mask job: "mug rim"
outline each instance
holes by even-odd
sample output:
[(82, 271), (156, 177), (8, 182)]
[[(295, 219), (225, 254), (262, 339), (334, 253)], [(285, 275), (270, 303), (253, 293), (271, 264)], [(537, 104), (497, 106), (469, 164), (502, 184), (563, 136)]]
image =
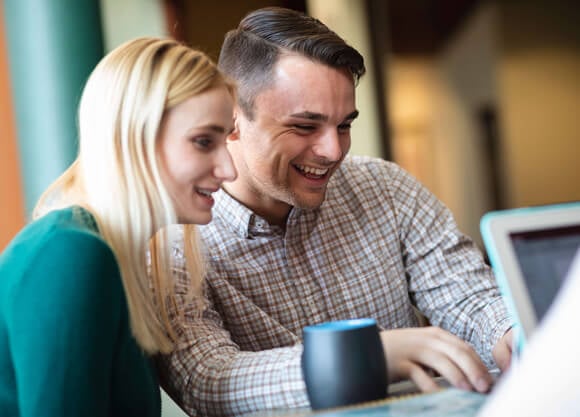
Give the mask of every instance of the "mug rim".
[(306, 326), (302, 329), (306, 332), (321, 331), (334, 331), (347, 330), (358, 329), (371, 326), (376, 326), (377, 323), (375, 319), (371, 318), (360, 318), (356, 319), (350, 319), (330, 321), (312, 325)]

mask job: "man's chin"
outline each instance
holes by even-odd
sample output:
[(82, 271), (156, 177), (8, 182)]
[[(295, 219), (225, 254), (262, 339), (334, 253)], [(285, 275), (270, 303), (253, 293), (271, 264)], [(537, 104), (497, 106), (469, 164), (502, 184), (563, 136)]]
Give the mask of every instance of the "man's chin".
[(295, 206), (307, 210), (313, 210), (319, 208), (325, 200), (325, 193), (320, 194), (304, 196), (300, 196), (295, 199)]

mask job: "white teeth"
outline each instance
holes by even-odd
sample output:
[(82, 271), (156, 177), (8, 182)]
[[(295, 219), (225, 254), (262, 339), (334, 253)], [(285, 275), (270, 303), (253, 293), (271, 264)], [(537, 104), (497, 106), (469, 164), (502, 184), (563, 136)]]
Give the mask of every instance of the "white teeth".
[(311, 174), (319, 176), (325, 175), (329, 170), (328, 168), (324, 169), (314, 168), (315, 167), (310, 167), (303, 165), (297, 165), (298, 168), (302, 171), (308, 174)]
[(210, 197), (212, 193), (210, 191), (199, 189), (197, 189), (197, 192), (205, 196)]

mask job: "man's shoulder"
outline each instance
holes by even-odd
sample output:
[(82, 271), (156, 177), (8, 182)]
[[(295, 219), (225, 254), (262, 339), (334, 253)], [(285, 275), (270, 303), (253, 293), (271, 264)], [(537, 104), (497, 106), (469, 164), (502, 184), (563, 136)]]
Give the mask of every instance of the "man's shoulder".
[(337, 186), (348, 184), (352, 186), (373, 187), (377, 190), (385, 190), (396, 185), (399, 182), (406, 181), (407, 175), (404, 169), (395, 163), (381, 158), (368, 156), (352, 155), (345, 158), (340, 167), (335, 174), (334, 182)]
[(391, 175), (395, 175), (402, 170), (396, 163), (381, 158), (361, 155), (349, 155), (343, 161), (339, 172), (351, 174), (362, 174), (367, 173), (372, 174)]
[(343, 205), (351, 210), (358, 205), (376, 208), (380, 210), (385, 209), (377, 204), (378, 201), (392, 206), (407, 207), (415, 200), (416, 196), (426, 190), (419, 181), (403, 168), (394, 162), (375, 157), (354, 155), (346, 157), (341, 167), (335, 174), (330, 183), (328, 189), (326, 206), (337, 206)]

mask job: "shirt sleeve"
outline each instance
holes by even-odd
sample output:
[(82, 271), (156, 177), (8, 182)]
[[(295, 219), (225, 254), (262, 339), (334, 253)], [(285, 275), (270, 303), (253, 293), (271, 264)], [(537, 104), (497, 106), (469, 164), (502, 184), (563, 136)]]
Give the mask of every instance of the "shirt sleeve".
[[(233, 416), (267, 409), (305, 407), (308, 403), (300, 365), (302, 345), (269, 349), (258, 352), (242, 351), (232, 340), (211, 300), (211, 289), (206, 290), (208, 305), (205, 309), (201, 318), (191, 305), (181, 304), (185, 321), (181, 336), (183, 341), (172, 354), (159, 357), (161, 383), (171, 397), (191, 415), (212, 416)], [(177, 267), (174, 272), (181, 288), (178, 293), (185, 293), (187, 276), (184, 267)]]
[(495, 366), (491, 352), (497, 341), (513, 324), (497, 286), (492, 270), (484, 261), (482, 254), (473, 241), (459, 230), (451, 213), (433, 194), (403, 170), (397, 168), (390, 180), (391, 184), (390, 191), (400, 231), (400, 239), (411, 297), (418, 308), (429, 319), (431, 324), (441, 327), (470, 342), (489, 368)]
[(9, 348), (12, 353), (21, 417), (100, 416), (108, 416), (110, 412), (111, 367), (121, 308), (124, 293), (114, 255), (108, 246), (96, 236), (72, 230), (53, 232), (38, 248), (22, 277), (11, 289), (11, 296), (6, 309), (9, 338)]

